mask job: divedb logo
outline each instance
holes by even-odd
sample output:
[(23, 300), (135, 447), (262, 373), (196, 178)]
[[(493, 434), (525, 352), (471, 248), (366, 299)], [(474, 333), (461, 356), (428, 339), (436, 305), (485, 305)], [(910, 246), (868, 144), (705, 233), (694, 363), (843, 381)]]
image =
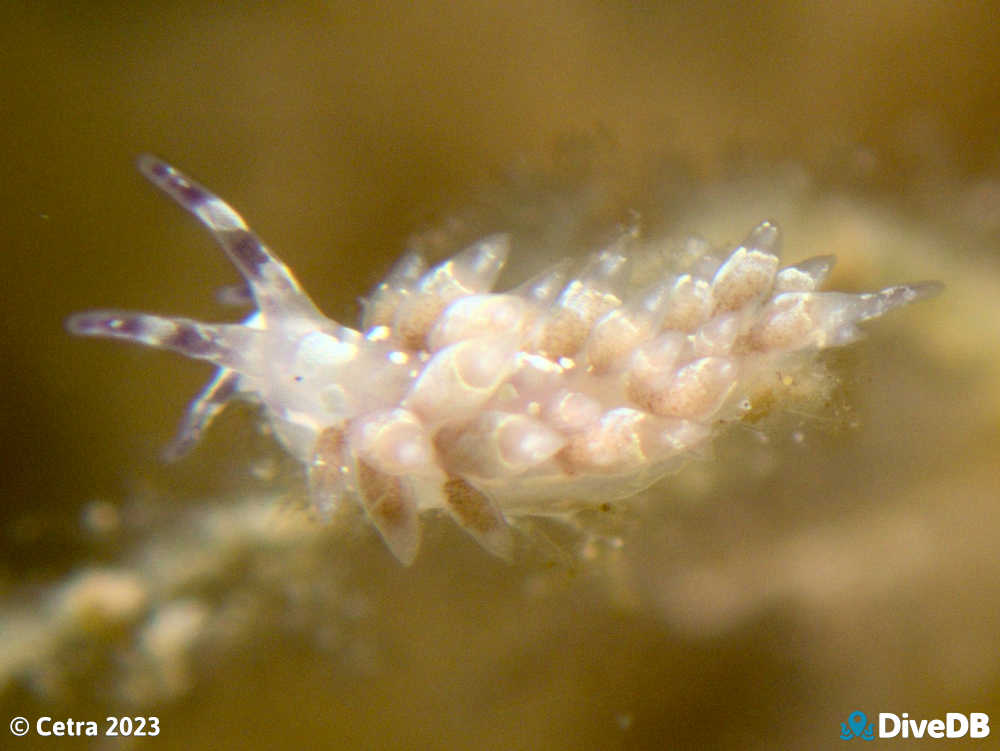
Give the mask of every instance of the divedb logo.
[(911, 738), (951, 739), (964, 738), (981, 739), (990, 735), (989, 716), (985, 713), (972, 712), (968, 714), (947, 712), (944, 719), (913, 719), (905, 712), (898, 714), (883, 712), (878, 714), (877, 731), (875, 722), (869, 722), (864, 712), (856, 711), (850, 713), (846, 722), (841, 722), (841, 740), (852, 740), (856, 738), (866, 741), (873, 741), (876, 737), (880, 739)]

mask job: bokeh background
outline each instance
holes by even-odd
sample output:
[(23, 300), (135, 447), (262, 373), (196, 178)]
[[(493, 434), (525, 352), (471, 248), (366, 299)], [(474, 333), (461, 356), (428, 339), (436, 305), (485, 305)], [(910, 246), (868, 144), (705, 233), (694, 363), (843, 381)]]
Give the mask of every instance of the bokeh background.
[[(0, 9), (0, 202), (5, 284), (0, 298), (3, 468), (0, 479), (0, 707), (7, 716), (159, 715), (158, 747), (575, 748), (839, 748), (840, 723), (855, 709), (939, 718), (949, 711), (1000, 713), (1000, 480), (1000, 59), (996, 3), (914, 2), (672, 2), (76, 3), (11, 1)], [(842, 384), (828, 404), (791, 405), (764, 426), (732, 432), (709, 457), (575, 532), (543, 523), (524, 525), (522, 557), (512, 566), (496, 563), (443, 520), (430, 521), (420, 560), (411, 570), (398, 568), (356, 516), (317, 526), (301, 508), (301, 480), (243, 409), (226, 414), (196, 453), (175, 466), (157, 460), (188, 401), (208, 376), (205, 368), (164, 354), (68, 337), (62, 325), (69, 312), (119, 306), (214, 320), (226, 315), (213, 294), (236, 277), (200, 227), (145, 184), (132, 165), (144, 150), (161, 154), (234, 204), (298, 275), (325, 311), (351, 324), (362, 296), (416, 233), (446, 251), (450, 239), (507, 227), (523, 238), (589, 240), (638, 211), (646, 230), (676, 239), (695, 231), (721, 244), (769, 216), (784, 227), (789, 259), (834, 252), (841, 258), (832, 286), (860, 289), (923, 278), (944, 279), (945, 295), (873, 326), (869, 340), (828, 360)]]

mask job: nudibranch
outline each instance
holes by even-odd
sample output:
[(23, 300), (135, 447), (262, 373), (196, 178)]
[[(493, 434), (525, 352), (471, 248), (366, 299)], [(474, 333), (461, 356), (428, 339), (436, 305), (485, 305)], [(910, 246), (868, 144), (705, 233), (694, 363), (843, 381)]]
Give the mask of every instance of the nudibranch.
[(721, 252), (704, 245), (687, 268), (631, 290), (630, 259), (625, 242), (615, 242), (582, 262), (574, 274), (565, 261), (503, 293), (492, 291), (512, 243), (506, 234), (487, 236), (431, 269), (417, 252), (406, 253), (364, 302), (360, 330), (324, 317), (291, 273), (229, 205), (165, 162), (147, 154), (138, 161), (143, 174), (208, 228), (243, 277), (257, 309), (239, 324), (208, 324), (184, 318), (101, 310), (72, 315), (67, 328), (77, 334), (127, 340), (212, 362), (218, 370), (190, 407), (169, 453), (176, 458), (189, 449), (230, 399), (258, 402), (277, 439), (307, 470), (312, 499), (323, 510), (347, 497), (357, 499), (393, 554), (406, 565), (415, 560), (420, 538), (419, 515), (427, 509), (444, 509), (488, 551), (509, 560), (515, 543), (508, 519), (525, 514), (560, 514), (570, 507), (630, 496), (653, 483), (708, 441), (716, 426), (745, 416), (774, 380), (820, 350), (845, 345), (860, 336), (857, 324), (939, 291), (939, 282), (919, 282), (862, 294), (819, 291), (835, 260), (827, 255), (780, 267), (778, 226), (763, 221), (738, 246)]

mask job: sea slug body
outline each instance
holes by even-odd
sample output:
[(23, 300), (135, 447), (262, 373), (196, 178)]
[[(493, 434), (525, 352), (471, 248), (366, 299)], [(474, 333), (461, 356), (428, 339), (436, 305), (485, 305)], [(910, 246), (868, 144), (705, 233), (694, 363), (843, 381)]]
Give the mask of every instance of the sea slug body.
[(568, 503), (591, 504), (631, 495), (667, 473), (711, 438), (714, 426), (746, 415), (764, 386), (808, 354), (849, 343), (860, 336), (857, 324), (939, 291), (941, 284), (926, 281), (859, 295), (818, 291), (834, 262), (828, 255), (780, 268), (778, 227), (765, 221), (727, 254), (705, 249), (690, 267), (638, 290), (629, 290), (630, 258), (622, 241), (594, 254), (572, 275), (564, 262), (502, 294), (491, 291), (510, 251), (508, 235), (490, 235), (429, 270), (419, 254), (406, 253), (365, 301), (360, 331), (325, 318), (292, 275), (225, 202), (158, 158), (146, 155), (138, 161), (143, 175), (206, 225), (245, 280), (257, 309), (239, 324), (207, 324), (187, 319), (117, 311), (91, 311), (71, 316), (67, 326), (75, 334), (115, 338), (170, 350), (215, 364), (218, 372), (189, 408), (169, 455), (176, 457), (189, 450), (230, 399), (258, 401), (277, 438), (307, 469), (314, 503), (324, 509), (349, 496), (358, 499), (393, 554), (406, 565), (415, 560), (420, 540), (419, 512), (443, 508), (490, 552), (509, 559), (515, 547), (508, 516), (556, 513)]

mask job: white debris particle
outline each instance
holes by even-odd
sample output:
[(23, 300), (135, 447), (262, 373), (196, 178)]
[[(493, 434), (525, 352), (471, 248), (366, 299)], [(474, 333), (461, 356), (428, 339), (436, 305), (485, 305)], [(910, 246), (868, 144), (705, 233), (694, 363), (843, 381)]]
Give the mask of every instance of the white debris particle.
[(93, 632), (108, 631), (133, 621), (141, 614), (148, 600), (148, 593), (140, 578), (128, 571), (111, 569), (89, 569), (81, 572), (68, 582), (56, 594), (53, 603), (57, 619), (67, 627)]

